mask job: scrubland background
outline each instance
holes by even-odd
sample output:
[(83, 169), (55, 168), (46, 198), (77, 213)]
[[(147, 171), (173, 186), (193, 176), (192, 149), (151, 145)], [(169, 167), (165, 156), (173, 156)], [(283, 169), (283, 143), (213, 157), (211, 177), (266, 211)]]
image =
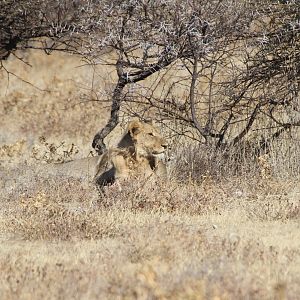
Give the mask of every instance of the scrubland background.
[[(101, 194), (85, 176), (65, 176), (47, 172), (51, 164), (95, 155), (90, 144), (94, 135), (105, 123), (109, 115), (109, 103), (96, 101), (92, 91), (93, 85), (97, 85), (104, 99), (110, 90), (116, 75), (111, 67), (91, 68), (75, 56), (58, 53), (48, 56), (43, 53), (26, 51), (18, 53), (31, 67), (12, 56), (4, 63), (9, 73), (2, 69), (0, 75), (0, 255), (0, 299), (298, 299), (300, 294), (300, 187), (296, 170), (299, 170), (299, 141), (280, 140), (268, 156), (255, 159), (246, 153), (237, 157), (234, 151), (228, 155), (216, 154), (187, 140), (171, 139), (169, 170), (170, 177), (167, 182), (146, 182), (130, 183), (121, 190), (108, 188), (105, 195)], [(125, 127), (126, 117), (108, 139), (108, 145), (112, 145)]]

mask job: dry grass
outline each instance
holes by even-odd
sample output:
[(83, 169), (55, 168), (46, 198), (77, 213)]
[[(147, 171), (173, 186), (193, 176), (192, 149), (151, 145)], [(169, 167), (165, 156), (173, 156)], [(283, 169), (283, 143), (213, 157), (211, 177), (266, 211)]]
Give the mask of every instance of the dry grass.
[(272, 299), (282, 291), (290, 299), (295, 299), (299, 292), (299, 240), (299, 188), (296, 181), (280, 182), (260, 181), (255, 189), (251, 184), (238, 185), (233, 180), (228, 183), (204, 182), (200, 185), (174, 182), (159, 185), (149, 182), (143, 184), (130, 184), (121, 191), (111, 188), (103, 198), (93, 188), (73, 179), (62, 181), (49, 178), (46, 182), (36, 181), (26, 192), (15, 190), (3, 204), (1, 228), (2, 236), (0, 263), (2, 271), (1, 294), (7, 299), (44, 298), (113, 299), (117, 298), (160, 299), (211, 299), (215, 297), (222, 299)]
[[(300, 292), (300, 192), (297, 162), (299, 151), (289, 149), (293, 155), (282, 157), (274, 150), (269, 157), (263, 157), (258, 160), (246, 155), (238, 157), (233, 153), (229, 156), (211, 153), (208, 149), (183, 146), (176, 151), (169, 167), (173, 178), (167, 182), (157, 182), (147, 181), (123, 184), (121, 192), (117, 187), (106, 188), (105, 194), (100, 194), (85, 176), (72, 176), (48, 172), (51, 166), (43, 163), (67, 161), (73, 158), (87, 156), (91, 150), (90, 141), (96, 130), (104, 123), (105, 112), (95, 101), (77, 108), (68, 105), (66, 118), (65, 104), (68, 98), (80, 103), (81, 92), (75, 83), (85, 79), (87, 73), (72, 72), (72, 68), (79, 62), (74, 58), (56, 56), (45, 59), (38, 55), (27, 57), (41, 63), (40, 73), (29, 76), (28, 69), (19, 74), (40, 84), (45, 89), (54, 89), (57, 80), (60, 84), (56, 92), (42, 93), (27, 84), (3, 85), (1, 89), (0, 195), (0, 299), (297, 299)], [(20, 70), (20, 66), (13, 61), (8, 61), (13, 71)], [(95, 110), (99, 110), (101, 114), (95, 116)], [(72, 80), (64, 81), (71, 74)]]

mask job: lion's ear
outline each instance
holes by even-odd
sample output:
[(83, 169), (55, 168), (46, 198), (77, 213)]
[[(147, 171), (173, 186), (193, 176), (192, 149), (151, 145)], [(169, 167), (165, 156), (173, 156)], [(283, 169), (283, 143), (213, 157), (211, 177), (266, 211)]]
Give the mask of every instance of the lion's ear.
[(142, 126), (142, 123), (140, 121), (134, 120), (135, 121), (131, 121), (128, 126), (128, 131), (131, 136), (132, 137), (133, 137), (138, 134), (141, 130)]

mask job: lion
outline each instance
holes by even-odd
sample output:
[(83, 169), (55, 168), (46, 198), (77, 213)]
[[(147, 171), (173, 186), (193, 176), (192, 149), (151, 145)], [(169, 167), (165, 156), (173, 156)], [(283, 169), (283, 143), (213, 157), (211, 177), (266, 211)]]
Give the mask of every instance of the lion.
[[(94, 179), (97, 185), (102, 186), (108, 185), (123, 180), (130, 178), (135, 178), (156, 176), (163, 177), (167, 177), (167, 169), (162, 157), (168, 146), (167, 142), (161, 135), (159, 131), (152, 122), (145, 122), (134, 120), (128, 123), (127, 131), (115, 148), (111, 148), (101, 156), (96, 166), (95, 177)], [(104, 167), (111, 163), (111, 168), (104, 173), (100, 174)]]
[(84, 181), (92, 182), (101, 187), (112, 184), (116, 181), (128, 178), (146, 176), (152, 176), (167, 177), (167, 171), (166, 164), (163, 159), (165, 151), (168, 145), (166, 141), (161, 135), (159, 131), (152, 122), (145, 122), (134, 120), (128, 123), (128, 129), (121, 139), (117, 144), (115, 148), (110, 149), (100, 156), (96, 156), (73, 160), (68, 162), (61, 163), (43, 164), (36, 167), (36, 173), (43, 177), (53, 176), (78, 178)]

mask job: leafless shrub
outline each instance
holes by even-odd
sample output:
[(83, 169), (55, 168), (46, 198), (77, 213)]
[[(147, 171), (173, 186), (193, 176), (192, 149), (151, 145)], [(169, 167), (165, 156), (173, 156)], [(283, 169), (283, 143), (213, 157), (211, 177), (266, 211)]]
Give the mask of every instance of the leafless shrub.
[[(19, 10), (12, 10), (6, 0), (3, 5), (4, 29), (0, 48), (4, 50), (1, 58), (5, 58), (17, 48), (39, 48), (48, 51), (56, 50), (76, 52), (81, 55), (91, 64), (111, 64), (116, 67), (117, 81), (112, 91), (111, 116), (106, 126), (96, 134), (93, 143), (94, 148), (101, 153), (105, 148), (103, 140), (119, 122), (120, 109), (124, 108), (129, 114), (144, 117), (156, 115), (166, 126), (172, 122), (179, 123), (181, 128), (176, 127), (175, 134), (186, 134), (201, 143), (205, 143), (215, 147), (221, 147), (238, 144), (256, 132), (261, 132), (265, 138), (261, 141), (260, 148), (268, 152), (270, 143), (288, 129), (299, 126), (298, 72), (300, 59), (296, 50), (299, 43), (299, 26), (297, 19), (299, 8), (295, 1), (284, 2), (276, 1), (229, 0), (223, 1), (143, 1), (121, 0), (96, 2), (67, 0), (59, 3), (51, 0), (32, 3), (28, 0), (24, 0), (19, 3)], [(32, 38), (42, 36), (50, 38), (47, 42), (39, 41), (28, 43)], [(108, 50), (115, 54), (105, 62), (102, 54)], [(95, 88), (94, 94), (97, 100), (103, 100)], [(177, 74), (168, 76), (169, 71), (178, 69)], [(147, 84), (146, 79), (152, 77), (153, 84)], [(5, 26), (11, 22), (11, 31)]]
[(210, 145), (200, 144), (177, 145), (173, 150), (172, 156), (169, 163), (169, 172), (171, 177), (173, 176), (181, 180), (188, 178), (200, 182), (206, 178), (211, 177), (215, 179), (230, 178), (237, 176), (246, 177), (255, 177), (267, 179), (270, 178), (286, 178), (294, 176), (298, 176), (300, 168), (299, 161), (299, 149), (300, 145), (298, 139), (293, 142), (287, 137), (283, 136), (283, 138), (269, 144), (267, 152), (261, 148), (261, 143), (255, 139), (248, 141), (241, 141), (234, 146), (215, 148)]

